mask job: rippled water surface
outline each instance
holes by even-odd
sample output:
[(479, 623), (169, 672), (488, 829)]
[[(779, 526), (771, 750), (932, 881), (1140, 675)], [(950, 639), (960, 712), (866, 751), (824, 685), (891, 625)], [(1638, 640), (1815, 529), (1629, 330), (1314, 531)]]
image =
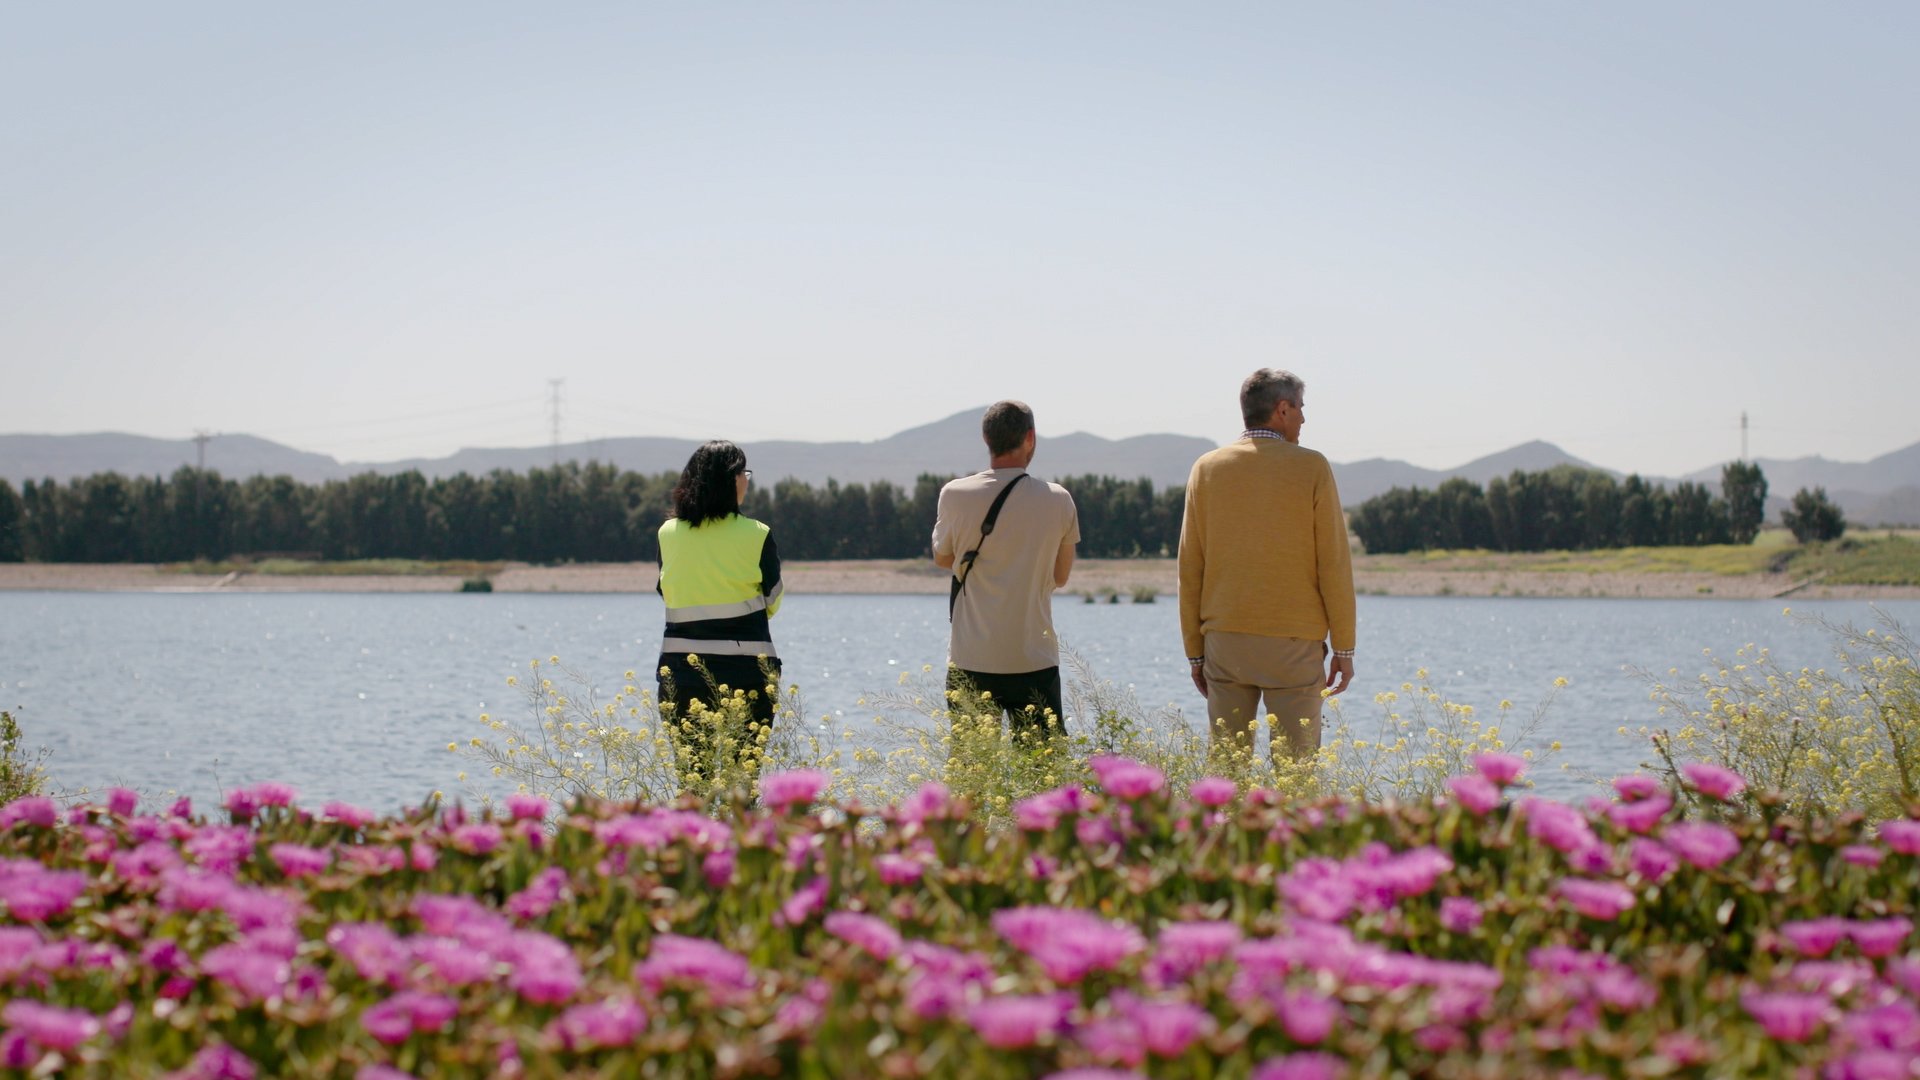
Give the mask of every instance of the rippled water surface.
[[(477, 715), (522, 707), (504, 679), (555, 653), (605, 686), (617, 686), (625, 669), (649, 669), (660, 638), (661, 602), (653, 595), (276, 594), (0, 593), (0, 706), (17, 707), (31, 743), (48, 747), (56, 784), (68, 789), (122, 783), (154, 796), (179, 791), (210, 801), (226, 788), (269, 778), (293, 783), (306, 804), (337, 797), (389, 810), (437, 789), (456, 792), (462, 762), (445, 748), (481, 732)], [(1703, 648), (1724, 652), (1758, 642), (1793, 664), (1823, 664), (1831, 656), (1823, 633), (1783, 616), (1776, 602), (1363, 597), (1357, 685), (1346, 700), (1349, 717), (1372, 718), (1374, 692), (1396, 688), (1423, 666), (1446, 697), (1488, 710), (1507, 697), (1524, 716), (1545, 698), (1557, 675), (1572, 681), (1547, 710), (1541, 738), (1562, 740), (1564, 761), (1603, 774), (1629, 769), (1641, 758), (1641, 745), (1615, 733), (1654, 720), (1645, 685), (1622, 669), (1704, 671)], [(935, 596), (791, 596), (774, 624), (788, 682), (800, 684), (811, 714), (831, 713), (859, 731), (873, 712), (858, 699), (945, 660), (945, 601)], [(1203, 709), (1187, 678), (1173, 602), (1153, 605), (1057, 603), (1056, 620), (1064, 642), (1083, 656), (1098, 676), (1133, 691), (1149, 709), (1170, 703), (1197, 720)], [(1794, 611), (1865, 623), (1874, 617), (1865, 603), (1797, 604)], [(1920, 601), (1879, 605), (1910, 627), (1920, 627)], [(1579, 791), (1578, 782), (1544, 769), (1541, 786), (1562, 797)]]

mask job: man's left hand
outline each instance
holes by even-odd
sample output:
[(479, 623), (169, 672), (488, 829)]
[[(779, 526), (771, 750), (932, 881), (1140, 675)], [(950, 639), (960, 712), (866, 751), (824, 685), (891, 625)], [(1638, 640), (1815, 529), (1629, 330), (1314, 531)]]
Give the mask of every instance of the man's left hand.
[(1354, 675), (1354, 658), (1335, 656), (1330, 666), (1326, 684), (1329, 690), (1329, 696), (1336, 696), (1344, 692), (1351, 685)]

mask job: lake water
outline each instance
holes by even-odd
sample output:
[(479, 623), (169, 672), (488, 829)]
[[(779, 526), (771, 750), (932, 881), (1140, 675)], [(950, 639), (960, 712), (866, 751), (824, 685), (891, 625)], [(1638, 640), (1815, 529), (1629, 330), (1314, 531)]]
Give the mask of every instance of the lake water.
[[(54, 781), (64, 789), (125, 784), (155, 798), (179, 791), (209, 806), (225, 788), (271, 779), (293, 783), (307, 806), (335, 797), (386, 810), (417, 802), (432, 790), (460, 791), (455, 775), (467, 764), (445, 748), (482, 732), (480, 712), (507, 716), (524, 705), (504, 679), (555, 653), (605, 687), (618, 687), (625, 669), (649, 670), (658, 647), (662, 603), (655, 595), (260, 594), (25, 593), (0, 593), (0, 706), (16, 710), (31, 744), (48, 748)], [(1759, 643), (1793, 664), (1823, 665), (1831, 658), (1826, 636), (1765, 601), (1362, 597), (1357, 688), (1345, 699), (1352, 718), (1376, 716), (1371, 696), (1428, 669), (1435, 689), (1486, 714), (1504, 697), (1524, 716), (1562, 675), (1572, 682), (1548, 710), (1540, 738), (1563, 742), (1562, 761), (1606, 775), (1633, 768), (1644, 747), (1615, 733), (1656, 719), (1643, 682), (1622, 670), (1627, 666), (1694, 677), (1706, 668), (1702, 652)], [(900, 673), (943, 664), (947, 629), (943, 596), (790, 596), (774, 625), (788, 683), (799, 683), (813, 716), (829, 713), (859, 732), (874, 710), (857, 704), (863, 693), (895, 687)], [(1187, 678), (1174, 604), (1086, 604), (1062, 599), (1055, 607), (1059, 632), (1100, 677), (1131, 689), (1146, 706), (1175, 705), (1196, 722), (1204, 711)], [(1868, 624), (1873, 609), (1859, 602), (1805, 602), (1794, 611)], [(1550, 795), (1575, 796), (1584, 785), (1551, 769), (1536, 777)], [(1920, 601), (1891, 601), (1878, 606), (1910, 627), (1920, 627)]]

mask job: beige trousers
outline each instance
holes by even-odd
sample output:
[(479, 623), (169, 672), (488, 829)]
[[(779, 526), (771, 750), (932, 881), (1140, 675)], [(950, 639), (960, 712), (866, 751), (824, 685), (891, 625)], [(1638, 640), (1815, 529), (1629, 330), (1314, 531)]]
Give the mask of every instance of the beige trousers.
[[(1204, 641), (1204, 672), (1208, 687), (1208, 705), (1214, 751), (1220, 752), (1222, 739), (1231, 740), (1229, 746), (1252, 748), (1256, 722), (1268, 713), (1276, 717), (1271, 750), (1276, 760), (1283, 754), (1297, 760), (1312, 756), (1320, 746), (1322, 696), (1325, 680), (1325, 642), (1227, 632), (1207, 632)], [(1264, 697), (1265, 713), (1255, 711)]]

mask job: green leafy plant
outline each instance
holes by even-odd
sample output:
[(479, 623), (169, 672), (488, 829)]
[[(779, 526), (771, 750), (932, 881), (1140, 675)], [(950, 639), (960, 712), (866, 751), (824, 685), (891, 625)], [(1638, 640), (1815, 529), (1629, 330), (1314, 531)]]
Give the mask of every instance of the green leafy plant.
[(46, 754), (44, 750), (29, 753), (23, 745), (23, 734), (15, 718), (10, 712), (0, 710), (0, 803), (8, 802), (18, 798), (42, 794), (47, 785), (47, 775), (44, 765)]

